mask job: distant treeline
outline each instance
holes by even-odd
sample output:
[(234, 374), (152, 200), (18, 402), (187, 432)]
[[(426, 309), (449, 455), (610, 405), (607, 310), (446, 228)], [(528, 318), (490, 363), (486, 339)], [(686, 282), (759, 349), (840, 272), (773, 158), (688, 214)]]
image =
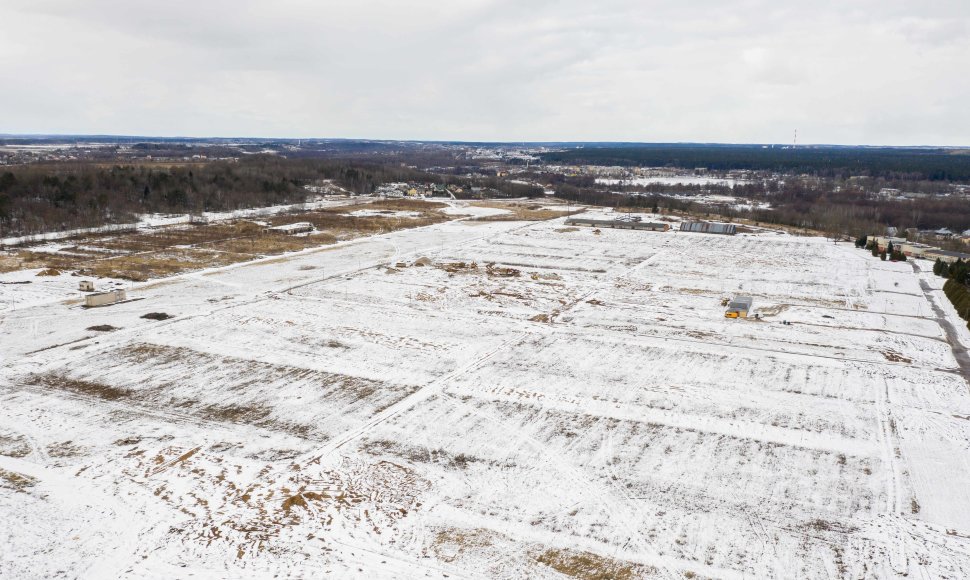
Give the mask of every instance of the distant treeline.
[(587, 147), (546, 153), (541, 156), (547, 163), (658, 167), (703, 168), (715, 170), (752, 170), (811, 174), (821, 176), (846, 178), (857, 174), (888, 179), (915, 179), (961, 181), (970, 180), (970, 156), (967, 152), (942, 149), (850, 147), (804, 147), (790, 148), (743, 145), (732, 146), (728, 145), (645, 145), (620, 147)]
[[(763, 223), (794, 226), (840, 235), (851, 235), (859, 232), (882, 233), (889, 224), (901, 229), (913, 227), (921, 229), (947, 227), (954, 231), (962, 231), (970, 227), (970, 205), (963, 199), (946, 197), (901, 201), (874, 199), (861, 188), (843, 186), (838, 192), (829, 179), (787, 179), (783, 181), (742, 185), (731, 188), (711, 187), (685, 186), (663, 195), (656, 193), (637, 195), (605, 191), (585, 177), (561, 179), (555, 186), (557, 197), (585, 204), (612, 206), (657, 207), (719, 216), (726, 219), (743, 218)], [(739, 208), (732, 202), (714, 204), (709, 202), (701, 203), (698, 196), (703, 193), (717, 193), (730, 196), (741, 196), (756, 202), (761, 201), (770, 204), (770, 209), (755, 209)], [(670, 197), (669, 193), (676, 193), (678, 197)]]
[(217, 162), (182, 164), (135, 164), (61, 163), (18, 166), (0, 170), (0, 237), (30, 235), (49, 231), (91, 227), (132, 221), (140, 213), (195, 213), (230, 210), (279, 204), (300, 203), (313, 195), (303, 187), (327, 180), (354, 194), (371, 194), (382, 184), (392, 182), (445, 183), (462, 186), (465, 197), (471, 197), (471, 186), (484, 188), (491, 197), (541, 196), (542, 188), (492, 177), (438, 176), (396, 163), (343, 159), (290, 159), (265, 155), (244, 158), (238, 162)]
[(397, 165), (363, 164), (340, 161), (292, 160), (269, 156), (256, 156), (237, 162), (218, 162), (184, 165), (122, 165), (108, 166), (88, 163), (17, 166), (0, 171), (0, 236), (28, 235), (54, 230), (96, 226), (132, 220), (139, 213), (194, 213), (303, 202), (311, 195), (302, 186), (329, 179), (351, 192), (363, 194), (372, 192), (379, 184), (391, 181), (426, 180), (428, 174)]

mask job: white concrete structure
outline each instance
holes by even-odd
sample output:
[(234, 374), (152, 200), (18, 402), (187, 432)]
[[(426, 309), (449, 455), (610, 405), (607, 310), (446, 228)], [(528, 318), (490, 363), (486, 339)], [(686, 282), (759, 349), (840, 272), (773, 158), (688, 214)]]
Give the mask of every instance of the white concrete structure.
[(123, 289), (115, 289), (115, 290), (87, 295), (85, 298), (85, 305), (88, 307), (93, 307), (109, 305), (126, 300), (126, 291)]

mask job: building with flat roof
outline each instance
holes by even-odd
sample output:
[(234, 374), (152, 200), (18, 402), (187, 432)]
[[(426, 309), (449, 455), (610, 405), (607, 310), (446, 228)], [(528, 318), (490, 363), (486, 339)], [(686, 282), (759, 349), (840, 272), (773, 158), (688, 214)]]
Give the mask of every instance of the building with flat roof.
[(728, 318), (746, 318), (753, 304), (753, 298), (749, 296), (736, 296), (729, 301), (725, 315)]
[(687, 221), (680, 224), (680, 231), (684, 232), (699, 233), (708, 233), (726, 235), (735, 235), (738, 227), (734, 224), (710, 222)]
[(567, 218), (564, 224), (569, 225), (623, 229), (643, 230), (652, 231), (666, 231), (670, 229), (669, 224), (661, 222), (648, 222), (636, 221), (625, 219), (616, 219), (610, 220), (586, 218)]
[(934, 260), (939, 259), (943, 262), (948, 263), (954, 263), (960, 260), (965, 262), (970, 261), (970, 254), (961, 252), (933, 248), (925, 251), (923, 256), (927, 259)]
[(85, 306), (90, 307), (104, 306), (120, 302), (126, 300), (126, 291), (123, 289), (116, 289), (110, 291), (85, 295)]

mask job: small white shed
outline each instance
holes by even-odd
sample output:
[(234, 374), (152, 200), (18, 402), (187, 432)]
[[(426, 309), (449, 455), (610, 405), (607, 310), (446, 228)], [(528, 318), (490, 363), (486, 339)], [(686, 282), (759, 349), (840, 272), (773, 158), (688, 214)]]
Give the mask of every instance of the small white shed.
[(105, 292), (90, 294), (85, 297), (85, 305), (88, 307), (93, 307), (109, 305), (126, 300), (126, 290), (122, 289), (118, 289)]

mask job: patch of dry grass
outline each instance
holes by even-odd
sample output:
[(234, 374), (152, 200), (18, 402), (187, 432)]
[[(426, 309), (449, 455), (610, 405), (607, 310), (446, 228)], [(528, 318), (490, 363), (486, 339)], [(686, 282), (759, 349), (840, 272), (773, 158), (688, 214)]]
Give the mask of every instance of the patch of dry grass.
[[(313, 223), (318, 232), (305, 236), (289, 236), (283, 233), (265, 231), (265, 226), (245, 220), (228, 223), (184, 225), (162, 228), (152, 232), (134, 232), (92, 235), (82, 238), (84, 248), (67, 248), (61, 252), (41, 252), (25, 249), (0, 253), (0, 273), (28, 269), (43, 269), (51, 271), (77, 271), (85, 275), (141, 281), (170, 276), (196, 270), (224, 266), (253, 259), (333, 244), (341, 240), (423, 226), (455, 219), (438, 211), (447, 205), (441, 203), (401, 199), (379, 201), (358, 206), (341, 206), (274, 217), (269, 220), (272, 226), (304, 221)], [(389, 216), (356, 217), (343, 214), (356, 208), (363, 208), (379, 211), (414, 211), (420, 214), (412, 219)]]
[(100, 398), (106, 400), (119, 400), (129, 396), (131, 392), (127, 390), (99, 383), (75, 379), (56, 373), (48, 373), (40, 375), (34, 375), (27, 379), (27, 384), (75, 393)]
[(26, 250), (21, 250), (6, 254), (5, 258), (3, 262), (4, 271), (11, 271), (40, 268), (62, 270), (70, 270), (76, 267), (78, 260), (76, 257), (46, 252), (38, 252)]
[(201, 410), (201, 414), (204, 418), (224, 422), (254, 424), (266, 419), (273, 411), (270, 407), (259, 405), (234, 405), (220, 406), (212, 405)]
[(495, 202), (474, 202), (472, 206), (502, 209), (507, 210), (509, 213), (487, 216), (476, 217), (468, 221), (543, 221), (577, 213), (578, 211), (567, 211), (565, 207), (561, 210), (543, 209), (539, 205), (520, 202), (505, 203)]
[[(309, 370), (301, 367), (277, 365), (240, 358), (218, 355), (181, 347), (139, 343), (118, 348), (112, 355), (125, 360), (135, 374), (164, 373), (171, 380), (153, 389), (143, 385), (134, 395), (143, 400), (142, 392), (151, 397), (152, 404), (158, 405), (158, 398), (168, 393), (168, 384), (177, 385), (181, 381), (191, 382), (199, 368), (220, 368), (221, 376), (217, 386), (223, 394), (220, 398), (201, 401), (184, 396), (178, 401), (170, 399), (167, 404), (186, 412), (209, 420), (252, 424), (305, 437), (314, 431), (315, 425), (280, 420), (269, 385), (299, 380), (314, 386), (316, 394), (325, 399), (352, 402), (363, 407), (373, 407), (369, 411), (375, 414), (417, 390), (417, 386), (389, 385), (383, 382), (348, 375)], [(348, 346), (332, 338), (321, 337), (314, 345), (319, 348), (348, 348)], [(249, 395), (245, 401), (237, 399), (240, 393)]]
[(446, 466), (458, 470), (464, 470), (473, 464), (483, 462), (482, 459), (463, 453), (454, 454), (442, 448), (433, 449), (433, 448), (410, 445), (385, 439), (370, 440), (362, 446), (362, 450), (372, 455), (379, 456), (385, 456), (389, 455), (415, 463), (433, 463)]
[(479, 528), (471, 529), (445, 528), (436, 534), (431, 547), (437, 557), (445, 562), (453, 562), (458, 559), (466, 552), (474, 552), (479, 553), (493, 545), (492, 533), (485, 529)]
[(46, 448), (47, 453), (50, 457), (59, 458), (65, 458), (76, 457), (84, 455), (86, 451), (84, 447), (77, 444), (70, 440), (62, 442), (49, 444)]
[(171, 276), (189, 271), (207, 268), (224, 266), (253, 259), (246, 255), (200, 249), (184, 248), (170, 248), (156, 253), (143, 253), (123, 256), (97, 261), (81, 269), (85, 274), (101, 277), (117, 278), (138, 281), (143, 281), (155, 278)]
[(5, 273), (28, 268), (24, 264), (19, 252), (4, 252), (0, 254), (0, 273)]
[(536, 557), (536, 561), (550, 567), (564, 575), (583, 580), (631, 580), (648, 576), (654, 571), (644, 566), (616, 560), (588, 552), (570, 550), (548, 549)]
[[(344, 214), (353, 208), (337, 207), (291, 216), (280, 217), (272, 220), (273, 226), (299, 222), (311, 222), (318, 231), (331, 235), (336, 240), (352, 239), (361, 236), (385, 233), (402, 229), (425, 226), (446, 221), (453, 218), (428, 207), (402, 209), (399, 211), (421, 211), (417, 217), (399, 218), (388, 216), (376, 216), (358, 217)], [(379, 211), (383, 209), (390, 211), (398, 211), (388, 208), (376, 207), (378, 202), (364, 207), (364, 209)]]
[(25, 492), (31, 487), (36, 484), (38, 480), (30, 476), (0, 468), (0, 486), (7, 487), (12, 489), (17, 492)]
[(882, 352), (883, 356), (889, 361), (893, 362), (912, 363), (912, 360), (893, 350), (890, 349)]
[[(387, 199), (374, 202), (365, 207), (369, 209), (395, 211), (417, 211), (426, 212), (435, 211), (447, 207), (447, 204), (439, 202), (409, 199), (403, 198)], [(344, 208), (337, 208), (342, 211)]]
[(212, 249), (224, 252), (267, 256), (302, 250), (308, 247), (318, 245), (317, 240), (307, 236), (296, 237), (283, 234), (269, 234), (243, 238), (231, 239), (215, 243), (210, 246)]
[(10, 457), (21, 458), (30, 454), (31, 448), (28, 442), (23, 436), (16, 434), (4, 434), (0, 433), (0, 455)]

